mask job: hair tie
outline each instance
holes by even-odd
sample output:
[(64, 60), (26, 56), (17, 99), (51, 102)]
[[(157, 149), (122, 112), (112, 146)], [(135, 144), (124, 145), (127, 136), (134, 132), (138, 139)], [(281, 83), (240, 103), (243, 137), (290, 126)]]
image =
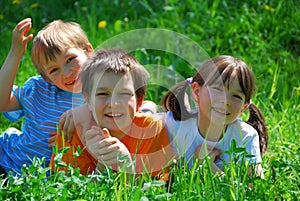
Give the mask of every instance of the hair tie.
[(252, 100), (250, 99), (248, 102), (248, 107), (252, 104)]
[(190, 86), (193, 82), (193, 78), (191, 77), (189, 78), (187, 78), (186, 81)]

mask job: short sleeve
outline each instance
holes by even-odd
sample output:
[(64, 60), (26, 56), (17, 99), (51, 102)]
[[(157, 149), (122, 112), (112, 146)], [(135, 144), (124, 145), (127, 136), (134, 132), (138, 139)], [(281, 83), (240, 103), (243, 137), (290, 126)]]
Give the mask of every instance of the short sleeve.
[[(11, 111), (7, 112), (3, 112), (3, 114), (8, 120), (12, 121), (16, 121), (23, 117), (24, 116), (24, 112), (21, 108), (20, 110)], [(19, 88), (15, 85), (13, 85), (13, 93), (17, 98), (19, 100), (17, 93), (17, 89)]]
[(244, 140), (244, 145), (246, 149), (246, 150), (249, 155), (247, 158), (251, 164), (257, 164), (262, 162), (261, 156), (260, 153), (259, 141), (259, 137), (257, 133), (254, 134), (249, 136), (247, 136)]

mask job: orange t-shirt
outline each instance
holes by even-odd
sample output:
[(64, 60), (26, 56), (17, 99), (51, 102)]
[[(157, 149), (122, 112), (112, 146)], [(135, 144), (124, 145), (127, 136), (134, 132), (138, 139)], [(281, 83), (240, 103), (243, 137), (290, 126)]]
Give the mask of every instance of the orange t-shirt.
[[(132, 158), (135, 162), (135, 170), (137, 174), (151, 173), (152, 176), (157, 176), (163, 169), (168, 167), (171, 164), (169, 164), (173, 158), (172, 149), (169, 143), (167, 132), (161, 119), (154, 119), (153, 117), (142, 114), (137, 113), (133, 121), (132, 127), (129, 133), (128, 133), (120, 140), (127, 148), (131, 154)], [(67, 153), (63, 156), (62, 161), (68, 164), (72, 164), (76, 168), (80, 168), (82, 174), (89, 174), (95, 169), (97, 161), (85, 148), (81, 155), (74, 159), (74, 155), (71, 148)], [(81, 150), (84, 148), (83, 144), (77, 132), (76, 131), (73, 135), (72, 141), (69, 143), (65, 143), (65, 146), (74, 146), (75, 151), (79, 145)], [(62, 149), (62, 138), (59, 134), (57, 138), (57, 143), (58, 149)], [(54, 164), (54, 153), (50, 163), (50, 167), (53, 168)]]
[[(61, 135), (57, 135), (55, 143), (56, 147), (57, 146), (58, 150), (60, 150), (64, 147), (69, 147), (70, 149), (64, 154), (63, 155), (61, 161), (67, 164), (67, 165), (72, 164), (74, 168), (80, 168), (80, 173), (84, 175), (87, 174), (91, 174), (94, 170), (96, 168), (97, 160), (87, 151), (80, 138), (78, 133), (81, 133), (81, 128), (76, 128), (71, 141), (69, 142), (63, 142), (63, 139)], [(56, 156), (53, 152), (52, 155), (50, 163), (50, 167), (53, 171), (54, 167), (54, 157)], [(83, 152), (76, 158), (75, 159), (75, 154), (78, 148), (80, 148), (80, 152)], [(60, 170), (68, 170), (65, 168), (61, 168), (61, 167), (57, 169)]]

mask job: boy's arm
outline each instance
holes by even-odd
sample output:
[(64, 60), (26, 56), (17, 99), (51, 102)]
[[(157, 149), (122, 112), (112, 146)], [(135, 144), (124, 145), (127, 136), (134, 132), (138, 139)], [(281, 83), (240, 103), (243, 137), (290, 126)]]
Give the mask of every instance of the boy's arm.
[(75, 130), (77, 125), (80, 125), (82, 128), (82, 133), (85, 133), (90, 127), (92, 120), (92, 115), (89, 109), (88, 108), (87, 104), (84, 104), (80, 106), (67, 111), (62, 115), (61, 115), (60, 119), (58, 123), (58, 133), (64, 133), (65, 139), (67, 141), (71, 141), (73, 136), (72, 136)]
[(28, 43), (33, 37), (32, 33), (26, 37), (31, 27), (31, 18), (27, 18), (18, 23), (18, 24), (13, 31), (11, 48), (5, 61), (0, 71), (0, 83), (1, 81), (0, 90), (1, 94), (0, 99), (0, 111), (10, 111), (14, 110), (21, 109), (21, 107), (17, 99), (12, 93), (12, 89), (13, 85), (18, 69), (21, 59), (25, 52)]

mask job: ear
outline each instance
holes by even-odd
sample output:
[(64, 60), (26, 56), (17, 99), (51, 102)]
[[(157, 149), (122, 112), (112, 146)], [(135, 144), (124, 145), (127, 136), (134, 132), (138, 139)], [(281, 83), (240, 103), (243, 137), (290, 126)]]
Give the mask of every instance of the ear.
[(137, 105), (136, 110), (138, 111), (142, 104), (144, 100), (145, 96), (146, 95), (142, 95), (141, 97), (137, 99)]
[(192, 85), (192, 96), (194, 100), (194, 101), (199, 102), (200, 98), (199, 92), (200, 93), (202, 87), (196, 82), (193, 82)]
[(91, 44), (89, 42), (87, 45), (87, 50), (88, 54), (92, 54), (90, 53), (94, 52), (94, 50)]

